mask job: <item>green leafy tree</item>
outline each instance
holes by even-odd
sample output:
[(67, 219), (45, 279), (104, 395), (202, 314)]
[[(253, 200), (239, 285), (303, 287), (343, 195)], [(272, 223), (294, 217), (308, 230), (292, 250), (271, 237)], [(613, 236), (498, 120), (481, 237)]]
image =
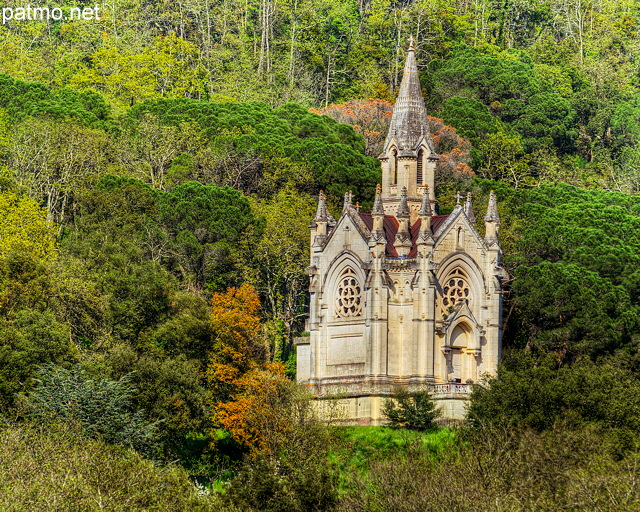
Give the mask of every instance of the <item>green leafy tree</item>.
[(635, 373), (610, 363), (595, 364), (585, 361), (572, 367), (555, 369), (545, 365), (529, 368), (513, 359), (522, 358), (522, 354), (514, 354), (499, 370), (497, 376), (488, 380), (484, 385), (474, 387), (468, 410), (468, 418), (477, 425), (522, 429), (532, 428), (538, 431), (550, 430), (561, 424), (574, 428), (581, 428), (589, 424), (624, 434), (638, 431), (640, 427), (639, 417), (640, 403), (638, 396), (640, 384)]
[(436, 419), (441, 416), (441, 412), (428, 391), (418, 391), (410, 392), (403, 388), (396, 388), (391, 399), (385, 399), (382, 411), (384, 415), (389, 421), (390, 425), (397, 428), (405, 428), (418, 431), (426, 431), (434, 428)]
[(56, 321), (55, 317), (49, 312), (40, 312), (33, 310), (24, 310), (16, 313), (10, 322), (4, 319), (0, 321), (0, 400), (4, 406), (10, 406), (14, 404), (17, 393), (28, 390), (33, 385), (32, 378), (40, 366), (48, 363), (65, 364), (76, 361), (79, 355), (77, 347), (70, 342), (70, 335), (68, 327)]
[(229, 187), (220, 187), (192, 181), (178, 186), (159, 196), (159, 213), (161, 221), (168, 231), (172, 252), (167, 259), (171, 269), (180, 273), (184, 282), (199, 288), (207, 286), (213, 289), (219, 289), (233, 279), (239, 246), (244, 239), (251, 239), (258, 227), (250, 208), (248, 200), (237, 191)]

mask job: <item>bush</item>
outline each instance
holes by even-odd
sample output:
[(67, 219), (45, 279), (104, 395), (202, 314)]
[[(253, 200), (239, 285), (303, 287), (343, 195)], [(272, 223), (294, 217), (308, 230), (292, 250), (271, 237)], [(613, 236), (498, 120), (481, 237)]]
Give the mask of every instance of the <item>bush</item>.
[(358, 477), (352, 492), (342, 498), (338, 510), (345, 512), (384, 511), (405, 512), (468, 512), (491, 511), (498, 512), (571, 510), (576, 511), (600, 510), (604, 511), (637, 510), (640, 505), (640, 487), (637, 480), (638, 451), (634, 450), (620, 456), (609, 438), (591, 427), (576, 431), (560, 428), (540, 434), (533, 431), (486, 428), (459, 432), (457, 446), (442, 453), (436, 461), (427, 446), (416, 443), (406, 452), (372, 460), (367, 474)]
[(11, 427), (0, 429), (0, 510), (7, 511), (40, 510), (63, 510), (69, 512), (89, 512), (103, 510), (128, 512), (154, 510), (170, 511), (206, 511), (214, 509), (211, 500), (206, 497), (199, 497), (196, 488), (189, 480), (185, 471), (175, 467), (161, 468), (148, 461), (132, 450), (109, 445), (101, 441), (88, 439), (68, 425), (59, 424), (47, 429), (39, 428)]
[(145, 421), (142, 410), (132, 411), (131, 402), (136, 389), (131, 383), (132, 374), (126, 375), (117, 381), (112, 381), (102, 378), (93, 380), (77, 365), (69, 370), (50, 364), (44, 366), (38, 373), (37, 384), (31, 393), (25, 397), (25, 405), (30, 416), (40, 423), (59, 422), (77, 422), (81, 427), (85, 435), (130, 447), (148, 455), (153, 455), (156, 449), (155, 436), (156, 424), (150, 424)]
[(436, 404), (427, 391), (408, 392), (405, 388), (397, 388), (392, 398), (385, 400), (383, 408), (383, 413), (389, 421), (390, 426), (397, 428), (405, 428), (418, 431), (425, 431), (434, 427), (434, 421), (441, 415), (441, 411), (437, 408)]

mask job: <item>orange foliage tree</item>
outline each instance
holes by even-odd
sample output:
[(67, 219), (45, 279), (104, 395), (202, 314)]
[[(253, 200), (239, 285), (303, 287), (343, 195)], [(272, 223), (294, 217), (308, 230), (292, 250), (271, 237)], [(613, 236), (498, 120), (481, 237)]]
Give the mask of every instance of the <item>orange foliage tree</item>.
[(364, 136), (366, 143), (366, 155), (376, 157), (380, 154), (388, 129), (392, 114), (393, 105), (386, 100), (376, 99), (350, 100), (341, 104), (333, 104), (319, 110), (311, 109), (312, 112), (322, 115), (327, 115), (340, 123), (348, 124), (352, 126), (356, 132)]
[(244, 284), (237, 288), (232, 287), (223, 292), (213, 294), (210, 323), (214, 336), (214, 345), (206, 373), (206, 377), (211, 389), (215, 408), (215, 403), (227, 401), (237, 389), (238, 381), (246, 373), (261, 366), (266, 358), (266, 352), (259, 335), (261, 326), (259, 317), (260, 303), (256, 290), (248, 284)]
[(296, 384), (286, 378), (283, 364), (274, 362), (261, 369), (253, 369), (236, 381), (237, 390), (228, 402), (220, 403), (216, 409), (215, 420), (223, 428), (229, 432), (236, 442), (248, 448), (252, 457), (261, 454), (274, 455), (286, 439), (290, 439), (294, 428), (294, 423), (291, 413), (291, 408), (296, 399)]
[(292, 387), (297, 386), (285, 377), (284, 366), (279, 363), (268, 364), (266, 348), (261, 339), (260, 304), (257, 292), (251, 285), (244, 284), (238, 288), (230, 288), (222, 293), (214, 293), (212, 300), (212, 309), (210, 321), (215, 340), (206, 375), (212, 394), (213, 424), (227, 431), (237, 443), (248, 448), (251, 454), (273, 453), (277, 444), (291, 429), (291, 421), (284, 412), (285, 406), (295, 394)]
[[(363, 135), (367, 144), (366, 153), (371, 156), (377, 157), (382, 151), (385, 138), (389, 128), (394, 105), (387, 101), (378, 99), (367, 100), (351, 100), (341, 104), (333, 104), (319, 110), (311, 109), (312, 112), (329, 116), (341, 123), (350, 124), (356, 132)], [(440, 155), (440, 160), (437, 165), (437, 173), (443, 176), (471, 176), (475, 173), (469, 165), (470, 159), (471, 143), (466, 139), (458, 135), (454, 127), (447, 125), (439, 118), (427, 116), (428, 123), (436, 151)]]

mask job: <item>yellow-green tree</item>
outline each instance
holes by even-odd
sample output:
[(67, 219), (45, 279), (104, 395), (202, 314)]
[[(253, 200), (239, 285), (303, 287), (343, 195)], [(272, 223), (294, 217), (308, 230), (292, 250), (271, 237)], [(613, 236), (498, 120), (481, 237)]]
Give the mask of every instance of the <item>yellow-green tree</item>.
[(46, 210), (29, 197), (11, 192), (0, 192), (0, 258), (5, 258), (8, 254), (18, 252), (31, 254), (41, 260), (47, 260), (54, 256), (56, 247), (55, 238), (55, 228), (52, 222), (47, 221)]

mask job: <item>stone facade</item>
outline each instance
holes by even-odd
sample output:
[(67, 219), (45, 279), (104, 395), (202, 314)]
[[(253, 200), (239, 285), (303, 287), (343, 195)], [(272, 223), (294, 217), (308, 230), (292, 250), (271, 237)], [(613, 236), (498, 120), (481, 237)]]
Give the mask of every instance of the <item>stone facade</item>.
[(445, 418), (462, 418), (470, 382), (496, 370), (501, 350), (502, 269), (500, 263), (501, 251), (498, 238), (500, 221), (492, 191), (485, 219), (485, 237), (476, 230), (470, 193), (465, 200), (458, 195), (457, 204), (450, 215), (438, 215), (433, 191), (435, 166), (438, 159), (428, 130), (426, 112), (418, 79), (413, 44), (409, 50), (403, 78), (381, 160), (383, 185), (378, 185), (372, 213), (360, 213), (352, 204), (351, 193), (346, 194), (342, 213), (337, 222), (329, 213), (324, 195), (320, 194), (318, 210), (311, 226), (310, 298), (308, 328), (311, 336), (297, 339), (298, 381), (312, 386), (317, 397), (329, 400), (341, 408), (343, 419), (356, 424), (381, 424), (381, 404), (397, 384), (412, 389), (430, 389), (442, 405)]

